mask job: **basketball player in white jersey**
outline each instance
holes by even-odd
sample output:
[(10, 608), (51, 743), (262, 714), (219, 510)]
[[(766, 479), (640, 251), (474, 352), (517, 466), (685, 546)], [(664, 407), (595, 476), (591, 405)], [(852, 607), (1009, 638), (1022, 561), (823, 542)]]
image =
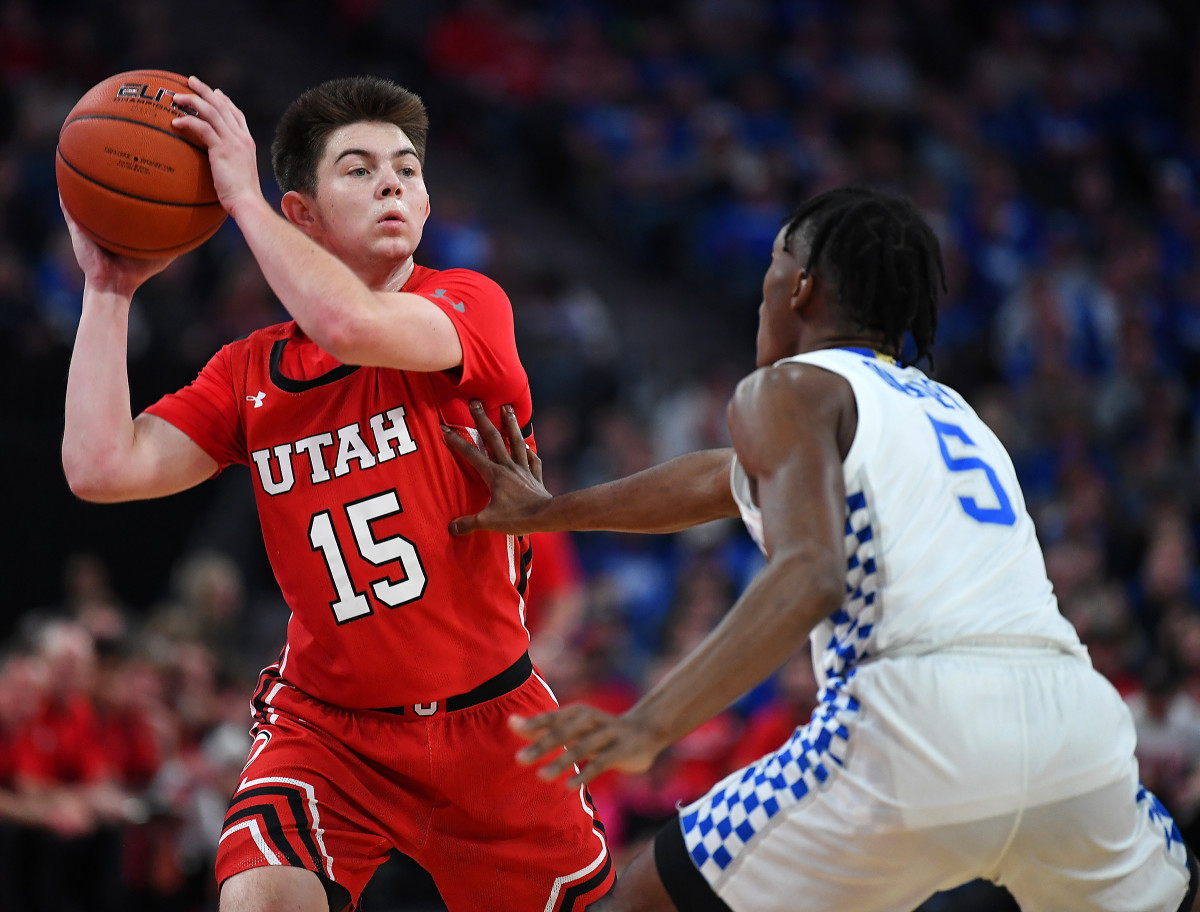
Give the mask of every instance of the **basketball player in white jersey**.
[(895, 361), (908, 334), (921, 360), (933, 342), (943, 272), (937, 240), (911, 203), (866, 190), (841, 188), (805, 202), (776, 238), (759, 313), (758, 370), (741, 382), (728, 409), (734, 449), (695, 453), (615, 482), (551, 498), (510, 414), (503, 436), (475, 409), (491, 459), (451, 434), (447, 441), (486, 477), (494, 493), (489, 508), (452, 525), (454, 532), (571, 529), (665, 532), (739, 512), (769, 561), (711, 635), (630, 710), (616, 717), (582, 704), (512, 723), (531, 743), (519, 755), (549, 778), (567, 773), (573, 789), (608, 769), (643, 772), (661, 751), (772, 673), (808, 635), (822, 691), (813, 717), (776, 750), (718, 783), (663, 829), (596, 909), (618, 912), (735, 910), (909, 912), (932, 894), (980, 877), (1005, 885), (1025, 912), (1172, 912), (1194, 908), (1197, 864), (1163, 805), (1139, 784), (1131, 717), (1058, 608), (1011, 460), (998, 440), (958, 393)]

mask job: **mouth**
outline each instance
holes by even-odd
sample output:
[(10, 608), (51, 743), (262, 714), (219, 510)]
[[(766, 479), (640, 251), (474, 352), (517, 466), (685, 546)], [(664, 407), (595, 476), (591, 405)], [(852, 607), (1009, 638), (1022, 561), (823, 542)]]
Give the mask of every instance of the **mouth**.
[(405, 220), (401, 214), (397, 212), (388, 212), (381, 216), (376, 222), (383, 224), (386, 223), (404, 223)]

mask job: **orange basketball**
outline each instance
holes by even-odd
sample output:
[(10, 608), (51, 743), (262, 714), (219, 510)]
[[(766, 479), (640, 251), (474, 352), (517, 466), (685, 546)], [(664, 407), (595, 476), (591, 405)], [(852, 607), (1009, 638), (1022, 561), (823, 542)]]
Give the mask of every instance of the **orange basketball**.
[(215, 232), (227, 215), (215, 193), (206, 150), (173, 130), (171, 120), (182, 112), (172, 103), (175, 92), (189, 91), (185, 77), (163, 70), (137, 70), (114, 75), (89, 90), (71, 110), (60, 131), (56, 157), (57, 183), (65, 209), (89, 237), (112, 252), (141, 259), (184, 253), (202, 243)]

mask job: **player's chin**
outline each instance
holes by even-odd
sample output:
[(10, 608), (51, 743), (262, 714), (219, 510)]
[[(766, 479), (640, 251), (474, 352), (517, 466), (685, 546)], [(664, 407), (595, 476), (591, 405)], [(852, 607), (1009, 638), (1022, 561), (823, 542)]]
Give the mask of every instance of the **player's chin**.
[(404, 259), (412, 255), (416, 248), (417, 244), (409, 235), (405, 234), (376, 233), (370, 238), (369, 245), (377, 254), (391, 258)]

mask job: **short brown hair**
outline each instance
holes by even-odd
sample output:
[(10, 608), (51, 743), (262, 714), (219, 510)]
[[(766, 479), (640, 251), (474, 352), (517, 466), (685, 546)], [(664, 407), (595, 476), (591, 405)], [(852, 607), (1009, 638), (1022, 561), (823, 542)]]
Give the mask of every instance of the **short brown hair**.
[(314, 196), (316, 192), (316, 170), (329, 134), (339, 127), (360, 122), (383, 122), (398, 126), (413, 144), (418, 158), (423, 164), (428, 130), (428, 116), (423, 102), (416, 94), (388, 80), (371, 76), (358, 76), (330, 80), (302, 93), (285, 111), (277, 127), (271, 146), (272, 165), (279, 187), (285, 192), (296, 190)]

